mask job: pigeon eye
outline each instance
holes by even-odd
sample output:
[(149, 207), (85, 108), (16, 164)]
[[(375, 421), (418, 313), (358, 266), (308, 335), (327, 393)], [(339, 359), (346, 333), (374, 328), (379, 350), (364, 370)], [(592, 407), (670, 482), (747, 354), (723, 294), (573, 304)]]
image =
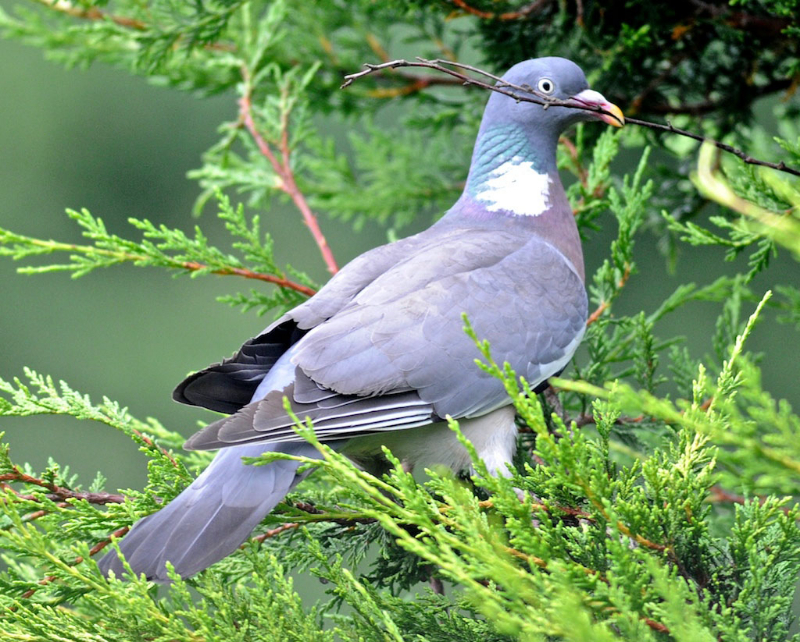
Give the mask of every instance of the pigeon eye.
[(538, 83), (538, 90), (543, 93), (548, 95), (553, 93), (555, 88), (553, 81), (548, 78), (541, 78)]

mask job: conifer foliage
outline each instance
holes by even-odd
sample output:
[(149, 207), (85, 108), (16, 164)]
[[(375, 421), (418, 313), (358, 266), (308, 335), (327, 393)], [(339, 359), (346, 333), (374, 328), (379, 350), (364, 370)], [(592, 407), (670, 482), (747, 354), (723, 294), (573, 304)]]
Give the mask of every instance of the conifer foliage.
[[(140, 491), (107, 489), (102, 475), (89, 482), (71, 476), (67, 462), (52, 462), (40, 472), (17, 460), (0, 438), (0, 640), (230, 640), (497, 641), (504, 640), (777, 642), (790, 639), (800, 555), (800, 415), (763, 388), (758, 356), (748, 351), (747, 338), (779, 320), (800, 329), (800, 287), (788, 283), (757, 289), (777, 252), (800, 260), (800, 183), (788, 174), (753, 166), (672, 135), (654, 136), (632, 128), (598, 134), (587, 127), (562, 138), (558, 164), (575, 178), (568, 191), (581, 232), (589, 240), (604, 228), (617, 230), (606, 260), (587, 281), (593, 308), (581, 355), (544, 395), (535, 395), (464, 322), (482, 357), (477, 365), (503, 381), (517, 409), (522, 436), (514, 473), (495, 479), (474, 456), (475, 477), (435, 470), (414, 478), (387, 452), (392, 469), (377, 479), (316, 441), (311, 425), (297, 430), (325, 454), (318, 470), (269, 515), (240, 551), (193, 578), (176, 580), (160, 592), (140, 577), (103, 579), (93, 559), (140, 519), (177, 495), (210, 460), (209, 454), (181, 451), (183, 436), (152, 419), (138, 420), (117, 401), (90, 399), (65, 383), (25, 368), (14, 381), (0, 380), (0, 417), (66, 415), (121, 431), (150, 458), (148, 485)], [(0, 255), (20, 262), (20, 273), (62, 271), (87, 279), (95, 269), (129, 264), (206, 278), (235, 277), (223, 303), (274, 315), (297, 305), (320, 287), (301, 270), (317, 259), (335, 274), (338, 262), (318, 223), (324, 217), (396, 227), (442, 212), (459, 195), (485, 94), (448, 77), (405, 69), (368, 77), (341, 91), (342, 75), (405, 54), (479, 62), (494, 73), (524, 57), (556, 53), (574, 58), (627, 111), (672, 115), (676, 123), (721, 137), (749, 153), (800, 167), (800, 130), (791, 127), (800, 68), (796, 0), (682, 3), (655, 13), (648, 2), (614, 3), (435, 0), (413, 2), (145, 1), (44, 0), (0, 11), (1, 33), (38, 47), (67, 67), (106, 63), (178, 90), (229, 97), (239, 110), (192, 175), (199, 183), (198, 211), (215, 208), (231, 236), (231, 248), (212, 247), (199, 224), (192, 234), (133, 218), (129, 235), (110, 234), (100, 218), (87, 211), (67, 211), (87, 240), (81, 245), (40, 239), (0, 228)], [(643, 234), (657, 234), (667, 262), (691, 261), (695, 246), (721, 246), (730, 258), (748, 256), (744, 269), (708, 283), (683, 283), (657, 307), (625, 315), (613, 310), (637, 270), (636, 240)], [(276, 198), (294, 205), (299, 233), (311, 233), (320, 252), (289, 267), (276, 264), (266, 211)], [(712, 301), (720, 310), (715, 333), (701, 353), (690, 352), (679, 337), (660, 337), (662, 319), (698, 301)], [(781, 138), (773, 140), (747, 121), (754, 98), (788, 91), (777, 111)], [(326, 598), (317, 604), (300, 599), (288, 575), (307, 572), (326, 582)], [(343, 144), (319, 131), (322, 117), (358, 124)], [(371, 124), (371, 117), (394, 99), (403, 115), (389, 126)], [(626, 176), (610, 170), (621, 150), (638, 158)], [(673, 162), (657, 166), (650, 158), (654, 145)]]

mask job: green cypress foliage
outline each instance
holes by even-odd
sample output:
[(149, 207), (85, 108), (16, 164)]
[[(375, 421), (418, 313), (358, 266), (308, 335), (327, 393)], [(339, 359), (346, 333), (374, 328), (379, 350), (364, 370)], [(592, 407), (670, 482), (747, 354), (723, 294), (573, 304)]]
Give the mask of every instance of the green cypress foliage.
[[(388, 451), (391, 471), (376, 479), (315, 440), (311, 425), (297, 429), (325, 455), (317, 471), (269, 515), (241, 550), (196, 577), (159, 589), (140, 578), (104, 580), (93, 559), (135, 522), (178, 494), (210, 460), (210, 454), (182, 452), (182, 436), (153, 419), (137, 420), (117, 401), (90, 399), (65, 383), (25, 368), (14, 381), (0, 380), (0, 413), (4, 426), (21, 416), (65, 415), (121, 430), (149, 459), (149, 484), (142, 490), (106, 489), (104, 477), (78, 481), (63, 461), (37, 471), (17, 459), (0, 437), (0, 640), (169, 640), (193, 642), (224, 640), (497, 641), (501, 640), (778, 642), (794, 638), (792, 605), (800, 563), (800, 415), (762, 385), (761, 357), (748, 350), (748, 337), (779, 321), (800, 329), (800, 287), (764, 281), (777, 253), (800, 261), (800, 186), (789, 174), (753, 167), (677, 136), (584, 128), (568, 134), (559, 150), (559, 167), (575, 179), (567, 190), (584, 238), (615, 230), (605, 261), (587, 280), (593, 311), (581, 354), (548, 394), (536, 396), (464, 322), (482, 357), (475, 364), (504, 382), (520, 416), (520, 450), (510, 477), (492, 478), (473, 453), (473, 478), (433, 469), (425, 478), (409, 475)], [(800, 141), (796, 125), (800, 27), (797, 1), (676, 4), (430, 0), (407, 3), (208, 0), (191, 3), (168, 0), (46, 1), (0, 10), (0, 32), (38, 47), (67, 67), (106, 63), (178, 90), (228, 97), (240, 110), (191, 176), (200, 183), (196, 212), (215, 208), (231, 237), (230, 248), (214, 247), (198, 225), (191, 234), (134, 218), (126, 235), (110, 234), (101, 219), (85, 210), (67, 212), (86, 238), (82, 245), (39, 239), (0, 228), (0, 255), (21, 262), (21, 273), (64, 271), (77, 278), (124, 263), (198, 277), (235, 276), (223, 303), (274, 315), (298, 304), (320, 287), (302, 271), (317, 256), (278, 266), (262, 213), (277, 199), (291, 202), (312, 233), (331, 272), (337, 264), (317, 225), (317, 216), (400, 229), (417, 216), (429, 220), (459, 195), (485, 95), (448, 78), (406, 69), (368, 77), (341, 91), (341, 77), (367, 63), (409, 55), (479, 62), (495, 73), (524, 57), (557, 53), (580, 61), (593, 83), (627, 111), (672, 115), (678, 125), (713, 134), (753, 155), (800, 167)], [(657, 306), (646, 309), (627, 299), (628, 315), (614, 309), (637, 274), (637, 238), (655, 234), (667, 264), (691, 260), (698, 246), (718, 247), (742, 269), (707, 283), (682, 283)], [(661, 336), (665, 317), (700, 300), (716, 306), (719, 320), (704, 349), (694, 352), (677, 336)], [(747, 120), (756, 97), (789, 91), (778, 110), (780, 138), (772, 139)], [(299, 597), (290, 577), (300, 571), (324, 580), (327, 596), (317, 604)], [(321, 118), (358, 125), (343, 142), (321, 132)], [(635, 159), (623, 176), (610, 168), (620, 153)], [(401, 100), (388, 125), (383, 106)]]

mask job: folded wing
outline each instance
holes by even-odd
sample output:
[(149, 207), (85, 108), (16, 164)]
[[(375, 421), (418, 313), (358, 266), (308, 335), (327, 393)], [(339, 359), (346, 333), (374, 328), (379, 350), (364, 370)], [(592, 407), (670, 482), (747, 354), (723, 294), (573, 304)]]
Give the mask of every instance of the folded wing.
[[(450, 416), (456, 418), (480, 416), (509, 402), (502, 383), (480, 370), (474, 362), (480, 353), (463, 330), (462, 313), (466, 313), (479, 337), (490, 341), (495, 360), (506, 361), (533, 386), (563, 369), (577, 347), (585, 326), (587, 303), (583, 282), (561, 253), (540, 239), (483, 230), (471, 230), (455, 235), (453, 244), (436, 243), (417, 248), (358, 291), (336, 312), (307, 330), (304, 322), (312, 312), (298, 308), (287, 315), (289, 322), (298, 319), (294, 331), (303, 333), (292, 348), (290, 359), (295, 368), (293, 379), (280, 389), (266, 391), (231, 416), (212, 424), (189, 440), (186, 447), (204, 449), (262, 441), (297, 441), (292, 416), (312, 419), (318, 437), (324, 441), (360, 436), (378, 431), (418, 427)], [(287, 367), (286, 357), (279, 357), (271, 367)], [(292, 415), (285, 410), (283, 398), (288, 398)], [(261, 357), (264, 364), (273, 357)]]

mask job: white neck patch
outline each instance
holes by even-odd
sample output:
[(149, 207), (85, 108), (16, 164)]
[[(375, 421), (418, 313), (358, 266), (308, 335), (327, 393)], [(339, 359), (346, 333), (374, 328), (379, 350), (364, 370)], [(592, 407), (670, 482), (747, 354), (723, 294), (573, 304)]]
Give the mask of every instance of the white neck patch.
[(531, 161), (525, 161), (519, 156), (515, 156), (492, 171), (475, 196), (476, 200), (486, 205), (486, 209), (491, 212), (505, 210), (516, 216), (538, 216), (549, 208), (549, 186), (552, 180), (547, 173), (540, 173), (535, 170)]

